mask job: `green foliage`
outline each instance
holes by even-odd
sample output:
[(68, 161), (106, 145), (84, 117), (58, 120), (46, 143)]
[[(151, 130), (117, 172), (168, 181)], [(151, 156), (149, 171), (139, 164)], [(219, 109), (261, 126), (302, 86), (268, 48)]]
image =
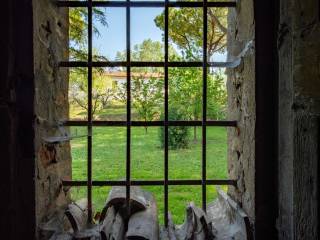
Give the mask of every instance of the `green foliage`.
[[(168, 128), (168, 145), (169, 149), (179, 149), (188, 148), (189, 146), (189, 142), (190, 132), (187, 126), (176, 126), (172, 127), (172, 126)], [(184, 118), (185, 114), (182, 109), (172, 108), (171, 108), (169, 112), (169, 116), (168, 117), (169, 121), (180, 120)], [(159, 133), (159, 138), (161, 143), (161, 147), (164, 148), (165, 143), (164, 134), (164, 127), (161, 127)], [(164, 119), (164, 115), (162, 112), (161, 119)]]
[[(189, 8), (172, 8), (169, 12), (169, 39), (179, 47), (183, 54), (183, 58), (191, 60), (201, 60), (203, 40), (203, 13), (201, 9)], [(208, 42), (207, 46), (208, 50), (208, 59), (210, 59), (215, 52), (225, 52), (227, 29), (227, 9), (223, 8), (208, 8)], [(164, 13), (156, 17), (155, 23), (160, 29), (164, 30)]]
[[(202, 111), (203, 101), (202, 103), (203, 88), (202, 69), (198, 68), (172, 68), (169, 72), (169, 77), (170, 81), (169, 86), (169, 106), (184, 109), (185, 113), (184, 118), (178, 120), (200, 120), (202, 116)], [(208, 74), (207, 79), (207, 116), (212, 119), (220, 119), (224, 118), (225, 111), (226, 97), (227, 96), (224, 82), (223, 73), (219, 71)]]
[[(88, 92), (87, 69), (82, 68), (74, 69), (70, 69), (69, 80), (69, 98), (71, 103), (77, 105), (88, 112)], [(108, 86), (108, 81), (111, 81), (111, 79), (107, 79), (104, 75), (104, 71), (99, 71), (99, 69), (94, 69), (93, 72), (92, 98), (92, 117), (98, 111), (104, 108), (108, 105), (114, 94), (112, 90)]]
[[(163, 80), (161, 76), (157, 76), (157, 73), (153, 73), (154, 77), (153, 75), (147, 72), (135, 72), (135, 76), (131, 77), (131, 97), (133, 106), (136, 110), (138, 115), (138, 120), (147, 121), (151, 121), (159, 118), (159, 107), (163, 102)], [(123, 83), (118, 87), (117, 94), (117, 99), (124, 103), (126, 100), (127, 83)], [(147, 127), (145, 127), (146, 131), (147, 133)]]
[[(164, 96), (163, 93), (163, 69), (150, 67), (148, 68), (132, 68), (131, 89), (132, 105), (137, 111), (139, 120), (146, 121), (151, 121), (159, 118), (159, 106), (162, 105)], [(134, 46), (131, 57), (132, 61), (163, 61), (163, 46), (160, 42), (147, 39), (140, 44)], [(126, 100), (126, 94), (127, 84), (124, 83), (119, 86), (117, 93), (117, 99), (124, 103)], [(117, 61), (123, 61), (126, 59), (126, 52), (117, 52)]]
[[(88, 14), (86, 8), (69, 8), (69, 36), (70, 40), (69, 51), (69, 56), (70, 60), (87, 61), (88, 57), (87, 47), (88, 37), (87, 28), (88, 30)], [(76, 105), (87, 111), (88, 111), (88, 98), (87, 94), (88, 88), (87, 70), (83, 68), (71, 68), (69, 76), (69, 98), (71, 103)], [(104, 68), (93, 68), (92, 104), (92, 114), (95, 114), (99, 110), (105, 107), (113, 97), (113, 91), (107, 87), (107, 82), (111, 80), (104, 77)], [(93, 23), (100, 22), (103, 26), (107, 26), (105, 12), (97, 8), (93, 8)], [(93, 49), (93, 61), (108, 60), (98, 54), (100, 53), (95, 49)], [(100, 34), (94, 23), (93, 26), (93, 33), (99, 36)]]

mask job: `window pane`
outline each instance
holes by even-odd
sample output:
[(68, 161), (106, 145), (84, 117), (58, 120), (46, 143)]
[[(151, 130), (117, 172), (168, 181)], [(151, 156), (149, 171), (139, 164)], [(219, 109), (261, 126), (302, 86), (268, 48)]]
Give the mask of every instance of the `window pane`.
[(93, 53), (94, 55), (93, 60), (98, 61), (126, 61), (126, 53), (125, 55), (126, 47), (126, 8), (93, 8)]
[(102, 187), (98, 187), (94, 186), (92, 189), (92, 202), (93, 208), (95, 212), (95, 213), (100, 212), (100, 214), (105, 205), (106, 201), (108, 197), (109, 192), (111, 189), (111, 187), (107, 186)]
[(207, 185), (207, 206), (210, 206), (213, 202), (217, 200), (218, 194), (218, 190), (219, 188), (223, 191), (227, 192), (229, 187), (227, 186), (221, 186)]
[(70, 134), (73, 138), (70, 142), (71, 149), (72, 165), (72, 180), (87, 180), (87, 128), (85, 127), (70, 127)]
[(207, 127), (207, 179), (228, 179), (227, 154), (227, 128), (223, 127)]
[(169, 134), (168, 138), (169, 142), (169, 179), (201, 179), (202, 173), (201, 175), (202, 138), (202, 132), (201, 127), (188, 127), (184, 126), (174, 127), (173, 126), (168, 128)]
[(148, 62), (164, 61), (164, 54), (163, 33), (163, 29), (158, 26), (155, 19), (162, 14), (164, 8), (131, 8), (131, 61), (150, 61)]
[(186, 214), (186, 208), (190, 202), (193, 202), (196, 206), (201, 208), (202, 205), (201, 200), (202, 195), (201, 186), (169, 186), (169, 210), (172, 216), (172, 217), (174, 224), (181, 224), (184, 222)]
[(224, 68), (210, 68), (207, 77), (207, 120), (226, 120), (227, 118), (227, 102), (228, 98), (226, 85), (227, 81), (226, 69)]
[(92, 175), (94, 180), (99, 180), (103, 181), (108, 180), (121, 180), (125, 179), (126, 157), (126, 128), (122, 127), (94, 127), (93, 132), (92, 157), (93, 161), (92, 166)]
[(87, 61), (88, 57), (88, 13), (87, 8), (69, 8), (69, 60), (74, 61)]
[(94, 68), (93, 71), (92, 103), (93, 119), (96, 120), (121, 121), (126, 121), (126, 100), (127, 92), (126, 88), (127, 74), (125, 68)]
[(150, 127), (146, 128), (144, 127), (133, 127), (131, 131), (131, 175), (132, 179), (139, 180), (155, 180), (164, 178), (164, 151), (161, 145), (160, 139), (162, 135), (161, 134), (161, 127)]
[(87, 68), (70, 68), (69, 71), (69, 89), (68, 93), (69, 105), (69, 120), (87, 120), (88, 110), (88, 73)]
[(203, 81), (202, 72), (202, 68), (170, 68), (169, 71), (169, 120), (202, 120), (202, 99), (203, 91), (202, 86)]
[[(169, 30), (170, 50), (169, 61), (202, 61), (203, 29), (203, 12), (202, 8), (169, 8)], [(164, 27), (164, 23), (162, 21), (160, 26)]]
[(155, 121), (160, 119), (163, 114), (164, 110), (164, 104), (163, 106), (164, 98), (164, 77), (163, 68), (132, 68), (131, 77), (131, 108), (132, 120), (137, 121)]
[(227, 59), (227, 42), (228, 20), (228, 14), (229, 8), (208, 8), (208, 20), (207, 43), (207, 57), (208, 61), (215, 62), (225, 62)]
[(70, 190), (71, 200), (75, 202), (82, 199), (87, 199), (87, 188), (86, 186), (82, 186), (80, 187), (71, 187)]

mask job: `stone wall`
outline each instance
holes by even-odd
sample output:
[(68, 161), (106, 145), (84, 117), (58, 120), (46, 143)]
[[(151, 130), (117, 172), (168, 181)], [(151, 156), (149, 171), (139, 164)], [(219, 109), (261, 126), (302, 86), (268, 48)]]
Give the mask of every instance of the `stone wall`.
[(52, 0), (35, 0), (33, 3), (33, 17), (34, 29), (33, 33), (34, 45), (34, 75), (35, 89), (34, 110), (36, 119), (35, 128), (35, 157), (36, 213), (38, 225), (49, 217), (57, 210), (67, 204), (69, 197), (67, 193), (63, 191), (61, 183), (62, 179), (71, 177), (71, 164), (70, 147), (69, 142), (63, 142), (59, 144), (47, 144), (43, 139), (47, 137), (61, 135), (57, 127), (59, 121), (68, 119), (68, 71), (58, 67), (58, 62), (68, 56), (68, 12), (67, 8), (57, 8)]
[(280, 6), (280, 19), (278, 37), (279, 65), (279, 116), (279, 210), (278, 227), (280, 239), (318, 239), (318, 205), (317, 201), (319, 184), (318, 185), (319, 137), (320, 94), (320, 31), (319, 0), (308, 0), (304, 1), (298, 0), (291, 1), (287, 0), (282, 0)]
[[(229, 187), (229, 193), (243, 208), (250, 217), (251, 222), (254, 222), (255, 212), (255, 176), (255, 107), (255, 60), (254, 53), (249, 51), (243, 59), (240, 65), (236, 68), (227, 70), (228, 80), (227, 79), (228, 100), (228, 119), (238, 121), (238, 129), (230, 128), (228, 131), (228, 164), (229, 178), (237, 180), (237, 188)], [(240, 53), (250, 41), (254, 40), (255, 29), (254, 20), (253, 0), (243, 0), (238, 3), (237, 9), (229, 9), (228, 55), (229, 61)]]

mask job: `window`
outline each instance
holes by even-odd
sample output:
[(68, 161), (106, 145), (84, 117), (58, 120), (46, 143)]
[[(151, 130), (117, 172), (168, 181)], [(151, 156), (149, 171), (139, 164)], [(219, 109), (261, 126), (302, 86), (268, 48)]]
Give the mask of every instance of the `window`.
[[(169, 186), (175, 188), (179, 186), (201, 186), (201, 194), (202, 208), (206, 210), (207, 200), (207, 185), (236, 185), (236, 181), (231, 179), (209, 179), (207, 172), (207, 129), (214, 127), (236, 127), (238, 122), (227, 120), (209, 120), (207, 112), (208, 86), (207, 82), (209, 70), (215, 67), (220, 67), (222, 63), (213, 61), (210, 57), (213, 49), (208, 49), (208, 43), (212, 40), (208, 35), (208, 10), (216, 8), (228, 8), (235, 7), (236, 3), (232, 1), (171, 1), (94, 1), (90, 0), (86, 1), (58, 1), (59, 7), (80, 8), (87, 16), (87, 43), (83, 47), (86, 53), (86, 59), (71, 58), (67, 61), (61, 61), (60, 67), (69, 68), (71, 72), (75, 69), (81, 69), (81, 73), (88, 82), (84, 88), (87, 96), (79, 96), (85, 100), (85, 117), (81, 119), (71, 119), (65, 123), (69, 126), (83, 127), (81, 132), (86, 132), (87, 138), (83, 143), (87, 145), (86, 151), (81, 155), (87, 155), (87, 168), (86, 179), (65, 181), (62, 183), (66, 186), (86, 186), (88, 202), (89, 222), (92, 222), (92, 196), (93, 188), (99, 186), (126, 186), (127, 205), (129, 208), (130, 186), (157, 186), (163, 188), (164, 210), (164, 224), (168, 224), (168, 212), (170, 195)], [(136, 33), (131, 31), (132, 11), (139, 8), (147, 12), (149, 8), (162, 8), (164, 12), (164, 55), (158, 62), (151, 58), (147, 61), (135, 61), (132, 55), (132, 46), (131, 39)], [(201, 127), (201, 133), (201, 166), (198, 179), (187, 178), (183, 179), (171, 179), (169, 165), (169, 132), (171, 127)], [(105, 58), (97, 58), (93, 50), (94, 29), (93, 22), (93, 10), (106, 7), (113, 11), (123, 10), (125, 21), (125, 44), (126, 50), (123, 61), (113, 60), (109, 61)], [(163, 171), (160, 179), (153, 179), (141, 180), (132, 178), (132, 150), (135, 144), (132, 134), (137, 128), (158, 127), (163, 133), (164, 144), (163, 153)], [(197, 13), (202, 16), (202, 24), (201, 28), (202, 40), (195, 52), (199, 53), (192, 59), (188, 61), (177, 61), (170, 59), (169, 34), (170, 36), (170, 10), (178, 8), (197, 9)], [(191, 68), (197, 68), (202, 75), (201, 94), (201, 111), (199, 119), (170, 119), (170, 95), (169, 88), (171, 71), (187, 71)], [(95, 135), (100, 130), (96, 128), (106, 128), (123, 133), (126, 147), (124, 167), (125, 180), (115, 180), (111, 177), (106, 176), (107, 180), (94, 180), (93, 171), (93, 150), (95, 146)], [(134, 96), (132, 84), (138, 68), (158, 68), (162, 69), (156, 79), (163, 79), (163, 99), (162, 103), (164, 115), (156, 120), (136, 120), (132, 114), (132, 100)], [(115, 83), (111, 82), (112, 87), (119, 85), (125, 78), (126, 86), (124, 96), (126, 104), (126, 118), (101, 120), (94, 118), (95, 108), (93, 87), (94, 83), (94, 72), (97, 68), (122, 68), (121, 72), (115, 73), (111, 71), (106, 71), (108, 76), (115, 75)], [(143, 76), (143, 80), (151, 79), (155, 76)]]

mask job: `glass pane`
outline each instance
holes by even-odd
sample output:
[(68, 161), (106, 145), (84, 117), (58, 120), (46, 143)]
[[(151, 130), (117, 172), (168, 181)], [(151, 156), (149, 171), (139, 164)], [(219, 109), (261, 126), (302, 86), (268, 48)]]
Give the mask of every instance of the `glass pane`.
[[(170, 61), (202, 61), (203, 29), (203, 12), (202, 8), (169, 8), (169, 39), (171, 48), (170, 53)], [(164, 21), (162, 21), (160, 26), (164, 27)]]
[(183, 126), (175, 127), (171, 126), (173, 127), (169, 127), (169, 134), (168, 138), (169, 142), (169, 179), (201, 179), (202, 174), (201, 173), (202, 140), (202, 136), (201, 127), (189, 127)]
[(87, 199), (87, 187), (83, 186), (79, 187), (71, 187), (70, 190), (71, 199), (74, 203), (75, 202), (82, 199)]
[(121, 180), (125, 179), (126, 157), (126, 128), (122, 127), (94, 127), (93, 132), (92, 157), (93, 161), (92, 166), (92, 175), (94, 180), (99, 180), (103, 181), (108, 180)]
[(131, 131), (131, 175), (132, 179), (139, 180), (155, 180), (164, 178), (164, 151), (161, 147), (161, 143), (160, 139), (161, 135), (161, 131), (160, 127), (147, 127), (149, 128), (141, 127), (133, 127)]
[[(109, 192), (111, 189), (111, 187), (107, 186), (102, 187), (98, 187), (94, 186), (92, 189), (92, 202), (93, 208), (95, 213), (101, 213), (101, 212), (105, 205), (106, 201), (108, 197)], [(94, 220), (98, 221), (100, 219), (98, 218)]]
[(227, 129), (224, 127), (207, 127), (207, 179), (228, 179), (227, 148), (228, 148), (227, 139)]
[(203, 91), (202, 86), (203, 81), (202, 72), (202, 68), (169, 68), (169, 120), (202, 120), (202, 95)]
[(95, 120), (122, 121), (126, 121), (126, 99), (127, 93), (126, 87), (127, 75), (126, 71), (122, 68), (94, 68), (93, 73), (92, 104), (93, 118)]
[(226, 84), (227, 80), (226, 69), (224, 68), (211, 68), (208, 73), (207, 78), (207, 120), (226, 120), (227, 118), (227, 103), (228, 105), (227, 98), (228, 100)]
[(228, 186), (221, 186), (207, 185), (207, 206), (210, 206), (213, 202), (217, 200), (218, 194), (218, 189), (220, 188), (222, 191), (227, 192), (228, 190)]
[(88, 73), (87, 68), (70, 68), (69, 71), (69, 89), (68, 93), (69, 105), (69, 120), (87, 120), (88, 110)]
[(201, 208), (202, 204), (202, 199), (201, 201), (202, 195), (201, 186), (169, 186), (169, 212), (171, 213), (174, 224), (181, 224), (184, 222), (186, 215), (186, 208), (190, 202), (193, 202), (196, 206)]
[(71, 149), (72, 165), (72, 180), (76, 181), (79, 180), (87, 180), (87, 128), (85, 127), (70, 127), (70, 134), (73, 138), (70, 142)]
[(131, 79), (131, 108), (132, 120), (137, 121), (153, 121), (160, 120), (162, 113), (163, 115), (164, 109), (163, 103), (164, 101), (164, 77), (163, 68), (132, 68)]
[(156, 19), (162, 14), (164, 8), (131, 8), (131, 61), (150, 61), (154, 62), (159, 61), (164, 61), (164, 57), (163, 30), (157, 23)]
[(72, 61), (87, 61), (88, 57), (88, 13), (87, 8), (69, 8), (69, 60)]
[(208, 8), (208, 18), (207, 47), (207, 55), (208, 61), (215, 62), (225, 62), (227, 59), (227, 42), (228, 20), (228, 14), (229, 8)]
[(126, 8), (93, 8), (93, 32), (94, 30), (93, 39), (93, 51), (94, 57), (92, 58), (96, 61), (126, 61), (126, 53), (125, 55), (126, 47)]

